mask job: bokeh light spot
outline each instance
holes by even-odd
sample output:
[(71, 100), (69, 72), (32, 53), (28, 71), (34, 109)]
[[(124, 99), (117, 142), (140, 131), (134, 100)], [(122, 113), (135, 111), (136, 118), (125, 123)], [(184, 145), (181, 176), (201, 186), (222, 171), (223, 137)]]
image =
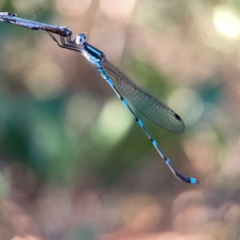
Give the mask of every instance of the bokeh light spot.
[(215, 26), (219, 33), (220, 33), (230, 38), (236, 38), (240, 33), (240, 19), (236, 11), (233, 9), (227, 6), (223, 5), (220, 5), (216, 7), (214, 11), (213, 21)]
[(173, 204), (172, 209), (172, 210), (174, 217), (173, 225), (175, 229), (183, 229), (188, 231), (191, 230), (195, 229), (200, 226), (204, 223), (208, 221), (211, 215), (206, 206), (204, 206), (205, 198), (203, 194), (201, 192), (197, 191), (189, 191), (181, 194), (176, 198)]
[[(206, 175), (213, 171), (215, 163), (215, 159), (217, 159), (215, 153), (214, 148), (218, 148), (222, 150), (223, 152), (223, 148), (222, 148), (218, 138), (217, 134), (212, 126), (208, 124), (206, 124), (200, 123), (195, 129), (196, 133), (191, 136), (187, 136), (189, 137), (183, 142), (183, 147), (188, 158), (192, 165), (200, 172), (200, 171), (205, 173)], [(211, 175), (211, 174), (203, 180), (206, 181)]]
[(181, 88), (176, 90), (169, 96), (167, 103), (168, 101), (168, 106), (176, 110), (180, 115), (183, 119), (184, 121), (187, 125), (191, 125), (193, 124), (201, 117), (204, 107), (203, 101), (200, 95), (195, 91), (191, 89), (185, 88)]
[(9, 171), (7, 171), (8, 167), (7, 163), (4, 161), (0, 159), (0, 199), (6, 197), (7, 197), (10, 192), (10, 182)]
[(40, 8), (41, 8), (43, 3), (42, 0), (30, 0), (32, 1), (26, 0), (11, 0), (12, 4), (15, 9), (17, 13), (26, 13), (24, 14), (29, 13), (27, 14), (32, 13), (36, 11)]
[(48, 100), (53, 98), (59, 95), (64, 89), (64, 84), (62, 76), (62, 72), (60, 68), (55, 64), (49, 61), (43, 61), (45, 62), (41, 63), (34, 68), (32, 70), (27, 76), (25, 79), (25, 82), (27, 86), (33, 95), (37, 98), (41, 100)]
[(93, 133), (93, 137), (95, 141), (108, 146), (112, 146), (113, 145), (121, 139), (126, 133), (129, 129), (133, 122), (133, 119), (129, 113), (120, 103), (118, 99), (114, 100), (111, 100), (106, 103), (97, 121), (95, 129)]
[(73, 135), (78, 136), (89, 129), (88, 128), (93, 125), (91, 124), (94, 122), (99, 111), (99, 108), (97, 99), (95, 99), (90, 95), (86, 93), (79, 93), (81, 94), (76, 94), (71, 97), (67, 104), (66, 109), (66, 117), (65, 122), (66, 126), (66, 130), (72, 137)]
[(75, 17), (80, 15), (87, 11), (90, 6), (91, 2), (91, 0), (71, 0), (67, 1), (63, 0), (59, 0), (57, 1), (56, 2), (56, 7), (59, 12), (63, 15), (71, 17)]
[(121, 0), (123, 1), (115, 0), (101, 0), (100, 6), (100, 10), (112, 20), (117, 21), (124, 22), (128, 21), (129, 18), (134, 8), (135, 4), (135, 0)]
[(154, 229), (159, 223), (161, 219), (163, 216), (163, 209), (153, 196), (145, 194), (140, 195), (136, 194), (135, 194), (126, 199), (126, 200), (123, 205), (122, 210), (122, 215), (123, 221), (124, 221), (127, 228), (134, 232), (139, 232), (150, 231)]
[(33, 169), (29, 166), (26, 164), (19, 161), (15, 162), (13, 162), (10, 166), (11, 176), (12, 192), (18, 196), (24, 196), (28, 195), (34, 191), (37, 185), (37, 176)]

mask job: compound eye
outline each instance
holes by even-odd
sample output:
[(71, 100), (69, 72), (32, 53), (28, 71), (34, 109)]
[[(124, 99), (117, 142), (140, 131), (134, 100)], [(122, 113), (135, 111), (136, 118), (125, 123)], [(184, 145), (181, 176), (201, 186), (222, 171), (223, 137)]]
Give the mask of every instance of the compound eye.
[(84, 43), (86, 40), (86, 35), (84, 34), (80, 34), (80, 39), (81, 43)]
[(80, 34), (76, 36), (78, 37), (75, 38), (76, 45), (77, 44), (82, 46), (86, 41), (86, 35), (84, 34)]

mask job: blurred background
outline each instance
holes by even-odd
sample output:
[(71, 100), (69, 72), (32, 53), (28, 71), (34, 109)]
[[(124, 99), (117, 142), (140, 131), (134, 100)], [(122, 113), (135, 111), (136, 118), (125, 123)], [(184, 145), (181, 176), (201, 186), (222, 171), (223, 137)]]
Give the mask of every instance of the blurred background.
[(69, 26), (74, 36), (82, 31), (87, 34), (89, 43), (103, 51), (111, 62), (120, 68), (140, 86), (176, 111), (183, 118), (187, 129), (181, 136), (162, 129), (139, 115), (165, 153), (182, 173), (195, 177), (203, 183), (199, 186), (192, 186), (179, 181), (174, 177), (133, 118), (98, 72), (77, 52), (62, 49), (43, 31), (34, 31), (5, 23), (0, 23), (0, 240), (117, 240), (228, 239), (240, 239), (240, 123), (240, 2), (236, 0), (221, 1), (185, 0), (53, 0), (0, 0), (0, 12), (17, 13), (19, 17), (51, 24)]

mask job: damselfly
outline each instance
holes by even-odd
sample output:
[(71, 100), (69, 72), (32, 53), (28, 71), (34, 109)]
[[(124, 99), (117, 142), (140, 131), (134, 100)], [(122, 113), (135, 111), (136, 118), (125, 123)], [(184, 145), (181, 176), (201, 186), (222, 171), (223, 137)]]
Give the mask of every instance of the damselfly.
[[(68, 27), (64, 27), (40, 23), (33, 21), (17, 18), (15, 14), (4, 13), (0, 13), (0, 21), (2, 21), (29, 28), (29, 29), (36, 30), (41, 29), (47, 31), (53, 40), (57, 43), (59, 47), (80, 52), (97, 70), (102, 77), (111, 87), (122, 102), (131, 113), (139, 125), (150, 140), (159, 154), (176, 177), (184, 182), (192, 184), (199, 184), (200, 182), (196, 179), (192, 177), (189, 177), (181, 173), (174, 167), (169, 158), (168, 159), (159, 146), (157, 142), (151, 135), (141, 120), (137, 116), (129, 104), (128, 101), (145, 116), (158, 125), (168, 130), (176, 133), (180, 133), (184, 131), (185, 127), (184, 123), (180, 116), (164, 104), (135, 84), (127, 75), (107, 60), (103, 52), (94, 47), (87, 42), (87, 36), (82, 33), (76, 36), (73, 40), (71, 39), (72, 33)], [(118, 89), (113, 82), (108, 73), (113, 76), (116, 80), (119, 90)], [(57, 33), (60, 37), (60, 41), (53, 35)]]

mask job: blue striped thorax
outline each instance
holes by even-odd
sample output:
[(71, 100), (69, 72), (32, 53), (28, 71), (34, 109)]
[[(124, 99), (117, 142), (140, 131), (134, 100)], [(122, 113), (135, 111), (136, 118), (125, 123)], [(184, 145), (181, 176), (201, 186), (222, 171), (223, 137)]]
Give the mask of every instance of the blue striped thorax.
[(87, 37), (85, 34), (81, 33), (75, 39), (75, 43), (80, 46), (81, 50), (81, 53), (97, 68), (99, 68), (104, 67), (106, 58), (103, 52), (99, 50), (91, 45), (87, 43)]

